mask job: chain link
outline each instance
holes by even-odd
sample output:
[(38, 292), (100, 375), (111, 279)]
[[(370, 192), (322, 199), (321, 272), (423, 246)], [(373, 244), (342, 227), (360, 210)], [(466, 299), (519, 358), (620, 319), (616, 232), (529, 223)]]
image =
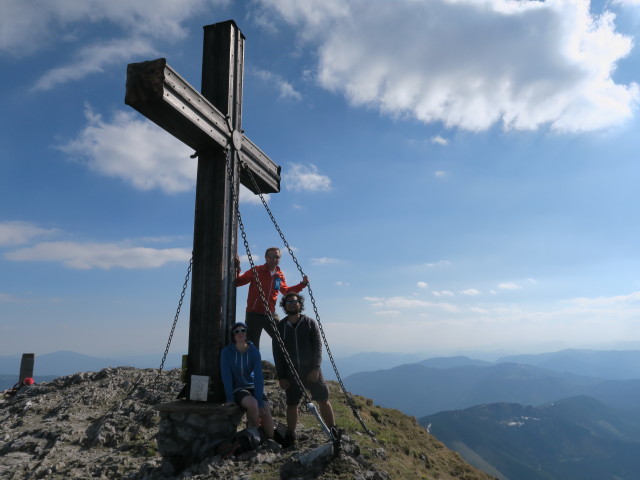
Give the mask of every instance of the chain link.
[(189, 263), (178, 305), (171, 330), (169, 336), (168, 340), (161, 363), (156, 377), (154, 382), (153, 389), (156, 392), (162, 372), (170, 347), (175, 330), (182, 306), (186, 291), (192, 269), (193, 263), (193, 252)]
[[(354, 401), (348, 393), (337, 368), (323, 329), (318, 310), (310, 283), (308, 283), (307, 287), (318, 326), (329, 358), (337, 379), (339, 383), (348, 405), (359, 422), (367, 434), (374, 436), (373, 432), (367, 428), (358, 411)], [(283, 243), (287, 249), (299, 272), (303, 278), (306, 276), (302, 268), (269, 207), (250, 169), (245, 164), (241, 162), (241, 167), (246, 168), (256, 192), (258, 192), (259, 197)]]

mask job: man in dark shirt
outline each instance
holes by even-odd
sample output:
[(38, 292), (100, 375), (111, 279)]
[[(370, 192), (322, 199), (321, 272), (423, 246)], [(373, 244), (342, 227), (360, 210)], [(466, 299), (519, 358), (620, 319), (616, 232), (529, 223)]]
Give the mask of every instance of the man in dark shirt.
[[(318, 402), (320, 414), (328, 428), (335, 428), (334, 414), (329, 399), (329, 392), (320, 367), (322, 359), (322, 342), (318, 325), (314, 320), (302, 314), (304, 307), (304, 297), (296, 293), (286, 293), (280, 303), (287, 315), (277, 325), (278, 332), (296, 371), (305, 388), (311, 392), (311, 398)], [(285, 389), (287, 406), (286, 413), (288, 434), (295, 440), (295, 430), (298, 420), (298, 405), (303, 396), (302, 392), (286, 363), (284, 354), (275, 340), (272, 344), (277, 377), (281, 388)]]

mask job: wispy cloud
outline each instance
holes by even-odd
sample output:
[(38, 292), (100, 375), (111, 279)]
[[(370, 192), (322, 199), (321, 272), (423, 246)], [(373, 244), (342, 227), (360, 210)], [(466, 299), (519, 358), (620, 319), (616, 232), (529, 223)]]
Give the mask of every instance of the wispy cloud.
[(366, 301), (370, 302), (371, 306), (376, 308), (403, 309), (428, 308), (438, 308), (450, 312), (457, 312), (460, 310), (457, 306), (447, 303), (437, 302), (435, 303), (416, 298), (397, 296), (391, 297), (365, 297)]
[(445, 267), (449, 267), (451, 264), (451, 262), (447, 260), (441, 260), (434, 263), (427, 263), (423, 264), (423, 266), (428, 268)]
[(500, 283), (497, 288), (503, 290), (515, 290), (523, 288), (519, 285), (515, 283), (511, 282), (507, 282), (503, 283)]
[(274, 85), (279, 92), (279, 97), (282, 99), (302, 100), (302, 94), (295, 89), (292, 84), (277, 74), (268, 71), (255, 69), (254, 71), (257, 76), (267, 83)]
[[(83, 31), (87, 24), (91, 26), (106, 23), (116, 27), (116, 35), (124, 33), (124, 37), (135, 35), (167, 41), (183, 38), (186, 34), (183, 24), (187, 19), (215, 8), (228, 4), (230, 0), (191, 0), (187, 2), (177, 2), (173, 0), (150, 0), (146, 2), (131, 2), (123, 0), (114, 0), (106, 2), (99, 0), (88, 0), (77, 2), (24, 1), (20, 0), (3, 0), (0, 21), (0, 50), (16, 56), (29, 54), (54, 42), (65, 42), (68, 50), (74, 52), (77, 45), (82, 45)], [(110, 38), (105, 43), (116, 41), (119, 38)], [(61, 30), (67, 35), (60, 35)]]
[(14, 250), (6, 253), (5, 258), (12, 261), (33, 262), (38, 261), (59, 262), (68, 267), (74, 269), (84, 270), (98, 268), (107, 270), (112, 268), (141, 269), (156, 268), (171, 262), (186, 262), (191, 256), (191, 250), (181, 248), (159, 249), (131, 246), (127, 244), (107, 243), (53, 242), (44, 242), (31, 247)]
[[(445, 126), (481, 132), (499, 123), (504, 129), (530, 130), (549, 127), (558, 132), (590, 131), (617, 125), (631, 118), (640, 96), (637, 82), (617, 83), (612, 76), (618, 62), (629, 54), (633, 45), (632, 38), (617, 32), (613, 13), (605, 8), (602, 14), (591, 13), (589, 1), (557, 0), (552, 2), (492, 0), (435, 0), (420, 2), (409, 0), (365, 2), (325, 2), (260, 0), (265, 10), (298, 27), (304, 40), (311, 43), (318, 53), (317, 80), (324, 88), (344, 95), (353, 105), (371, 106), (393, 116), (409, 115), (425, 123), (442, 122)], [(386, 36), (390, 26), (400, 24), (404, 27)]]
[(66, 65), (53, 68), (40, 77), (33, 87), (34, 90), (48, 90), (60, 84), (75, 80), (79, 80), (90, 74), (102, 72), (111, 65), (122, 65), (131, 59), (156, 55), (156, 49), (145, 39), (127, 38), (125, 39), (116, 39), (106, 42), (83, 47), (77, 51), (73, 60)]
[(304, 165), (293, 163), (286, 171), (283, 175), (283, 180), (287, 189), (294, 191), (327, 191), (331, 190), (331, 180), (328, 176), (321, 174), (316, 166), (312, 164), (308, 165)]
[(334, 258), (328, 257), (321, 257), (317, 258), (311, 258), (310, 260), (313, 265), (319, 265), (340, 264), (344, 263), (342, 260)]
[(460, 293), (467, 296), (476, 296), (481, 294), (481, 292), (479, 290), (472, 288), (461, 291)]
[(618, 4), (624, 6), (628, 6), (633, 7), (640, 6), (640, 0), (611, 0), (613, 5), (614, 4)]
[(19, 221), (4, 221), (0, 223), (0, 246), (14, 246), (28, 243), (34, 239), (38, 238), (54, 236), (60, 233), (60, 231), (56, 229), (47, 229), (39, 227), (31, 223)]
[(607, 297), (600, 297), (594, 298), (582, 297), (569, 300), (568, 302), (583, 307), (602, 307), (619, 305), (618, 306), (634, 304), (640, 304), (640, 292), (634, 292), (630, 294)]
[(418, 288), (424, 289), (428, 288), (428, 283), (423, 281), (418, 281), (416, 285), (417, 285)]
[(438, 135), (431, 138), (431, 143), (436, 144), (443, 146), (447, 146), (449, 144), (449, 140), (439, 135)]
[(451, 291), (447, 290), (442, 290), (438, 291), (432, 291), (431, 294), (437, 297), (453, 297), (454, 295), (455, 294)]

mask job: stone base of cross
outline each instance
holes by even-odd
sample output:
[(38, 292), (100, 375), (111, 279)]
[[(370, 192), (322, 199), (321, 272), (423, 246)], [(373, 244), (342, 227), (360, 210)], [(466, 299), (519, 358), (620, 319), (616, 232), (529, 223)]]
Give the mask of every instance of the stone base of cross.
[(245, 136), (241, 127), (244, 54), (244, 37), (235, 23), (231, 20), (204, 27), (204, 43), (201, 93), (197, 91), (161, 59), (128, 65), (125, 103), (195, 150), (198, 156), (194, 227), (193, 260), (187, 371), (189, 385), (193, 376), (208, 377), (206, 391), (199, 399), (220, 403), (225, 399), (219, 368), (220, 352), (229, 340), (228, 329), (235, 321), (235, 270), (234, 261), (237, 250), (237, 223), (232, 192), (238, 195), (240, 182), (257, 194), (254, 184), (239, 167), (238, 159), (250, 169), (261, 193), (275, 193), (280, 191), (280, 168)]

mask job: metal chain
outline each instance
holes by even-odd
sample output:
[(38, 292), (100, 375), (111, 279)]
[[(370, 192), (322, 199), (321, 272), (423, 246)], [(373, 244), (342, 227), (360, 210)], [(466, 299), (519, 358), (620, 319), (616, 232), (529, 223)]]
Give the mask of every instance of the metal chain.
[(193, 263), (193, 253), (192, 253), (182, 289), (178, 305), (171, 330), (169, 336), (168, 340), (161, 363), (152, 389), (156, 392), (161, 375), (170, 347), (175, 330), (182, 306), (186, 291), (192, 269)]
[(227, 170), (230, 181), (230, 186), (232, 198), (244, 246), (247, 253), (248, 259), (253, 275), (255, 283), (257, 287), (267, 315), (270, 324), (273, 330), (275, 339), (281, 352), (282, 352), (286, 364), (293, 377), (293, 378), (302, 394), (305, 405), (308, 405), (311, 401), (287, 351), (278, 330), (277, 325), (270, 310), (266, 296), (262, 288), (251, 252), (239, 207), (239, 195), (237, 195), (234, 187), (233, 176), (231, 165), (230, 156), (235, 154), (240, 165), (243, 164), (240, 159), (235, 150), (231, 151), (227, 149)]
[[(329, 358), (347, 403), (355, 416), (367, 434), (374, 437), (374, 434), (366, 425), (360, 416), (354, 401), (348, 393), (339, 373), (332, 354), (321, 323), (318, 310), (310, 283), (308, 283), (307, 287), (319, 329)], [(258, 192), (259, 197), (280, 237), (283, 242), (302, 277), (306, 276), (292, 249), (291, 248), (262, 194), (251, 170), (244, 163), (240, 162), (241, 166), (246, 168), (256, 192)]]

